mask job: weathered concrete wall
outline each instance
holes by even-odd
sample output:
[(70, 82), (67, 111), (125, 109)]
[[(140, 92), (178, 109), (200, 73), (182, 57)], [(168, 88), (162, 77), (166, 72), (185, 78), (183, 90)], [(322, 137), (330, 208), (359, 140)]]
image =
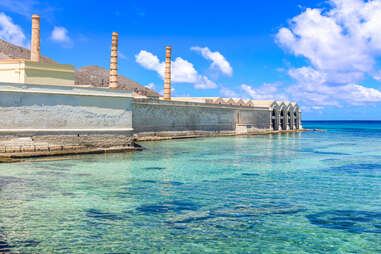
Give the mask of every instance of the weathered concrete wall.
[(188, 102), (173, 101), (161, 100), (161, 101), (149, 99), (134, 99), (133, 106), (133, 127), (135, 133), (148, 132), (189, 132), (191, 136), (194, 131), (227, 132), (235, 132), (237, 124), (242, 125), (251, 125), (249, 129), (270, 129), (270, 112), (265, 109), (250, 109), (245, 107)]
[(130, 92), (122, 90), (66, 86), (34, 85), (8, 84), (0, 83), (0, 142), (4, 142), (4, 148), (8, 140), (15, 140), (19, 137), (31, 138), (34, 143), (57, 145), (95, 147), (104, 147), (123, 146), (129, 143), (129, 137), (136, 133), (138, 139), (142, 140), (146, 137), (168, 138), (175, 137), (188, 137), (260, 133), (271, 130), (271, 110), (267, 107), (255, 107), (166, 100), (160, 100), (153, 98), (133, 98)]
[(271, 112), (268, 110), (264, 109), (260, 110), (256, 110), (239, 110), (238, 124), (243, 125), (250, 125), (255, 128), (258, 129), (262, 129), (267, 130), (271, 128)]
[(135, 132), (149, 132), (172, 131), (192, 131), (196, 130), (209, 131), (234, 131), (235, 127), (235, 111), (230, 108), (227, 108), (215, 106), (201, 106), (196, 103), (165, 101), (161, 101), (149, 99), (135, 99), (133, 103), (133, 120), (132, 124)]
[(132, 131), (132, 97), (122, 94), (108, 93), (108, 91), (96, 90), (91, 94), (88, 89), (76, 89), (61, 87), (57, 88), (29, 86), (23, 89), (18, 85), (9, 85), (8, 88), (0, 87), (0, 132), (4, 133), (8, 132), (12, 133), (18, 131), (42, 133), (51, 132), (85, 132)]

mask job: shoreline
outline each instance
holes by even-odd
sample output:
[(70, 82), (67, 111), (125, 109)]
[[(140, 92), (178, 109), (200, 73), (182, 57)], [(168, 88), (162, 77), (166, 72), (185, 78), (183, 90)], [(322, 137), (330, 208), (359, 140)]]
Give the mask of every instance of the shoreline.
[[(11, 163), (28, 161), (27, 159), (31, 159), (51, 157), (59, 160), (63, 159), (67, 156), (76, 155), (95, 154), (118, 153), (141, 151), (145, 148), (137, 144), (133, 146), (120, 146), (105, 148), (97, 147), (99, 148), (73, 147), (72, 149), (49, 151), (51, 150), (41, 151), (29, 151), (13, 152), (5, 153), (7, 152), (0, 153), (0, 163)], [(157, 135), (161, 133), (155, 133), (156, 135), (151, 135), (136, 137), (136, 141), (146, 142), (147, 141), (160, 141), (182, 139), (204, 138), (209, 137), (218, 137), (247, 136), (258, 135), (281, 134), (291, 133), (314, 132), (323, 132), (328, 130), (308, 129), (302, 129), (298, 130), (257, 131), (241, 134), (231, 133), (196, 133), (196, 132), (186, 135), (183, 132), (178, 135)]]
[(213, 132), (183, 132), (179, 133), (177, 132), (171, 133), (165, 132), (171, 135), (166, 135), (160, 132), (156, 133), (151, 133), (148, 135), (136, 136), (136, 141), (152, 141), (171, 140), (182, 139), (201, 138), (214, 137), (237, 136), (245, 136), (260, 135), (279, 134), (294, 133), (298, 133), (310, 131), (327, 131), (325, 130), (301, 129), (296, 130), (276, 130), (278, 131), (270, 130), (263, 130), (253, 131), (246, 133), (240, 133), (238, 134), (234, 132), (224, 132), (226, 133), (220, 132), (221, 133)]
[(139, 146), (132, 146), (130, 147), (121, 147), (99, 148), (81, 148), (76, 150), (50, 151), (25, 152), (5, 153), (0, 153), (0, 163), (10, 163), (21, 162), (25, 161), (24, 159), (40, 158), (51, 157), (57, 157), (57, 159), (62, 159), (66, 156), (76, 155), (95, 154), (117, 153), (128, 152), (140, 151), (145, 149)]

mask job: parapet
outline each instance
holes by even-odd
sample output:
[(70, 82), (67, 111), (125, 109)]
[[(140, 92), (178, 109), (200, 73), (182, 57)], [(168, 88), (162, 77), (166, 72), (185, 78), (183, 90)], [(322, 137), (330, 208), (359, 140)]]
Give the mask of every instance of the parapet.
[(258, 108), (269, 110), (273, 110), (274, 108), (278, 109), (278, 108), (286, 106), (286, 107), (299, 108), (296, 103), (286, 102), (271, 100), (255, 100), (235, 98), (208, 97), (173, 97), (172, 100), (174, 101), (191, 102), (200, 103), (215, 104), (235, 106), (244, 107), (255, 108), (260, 109)]

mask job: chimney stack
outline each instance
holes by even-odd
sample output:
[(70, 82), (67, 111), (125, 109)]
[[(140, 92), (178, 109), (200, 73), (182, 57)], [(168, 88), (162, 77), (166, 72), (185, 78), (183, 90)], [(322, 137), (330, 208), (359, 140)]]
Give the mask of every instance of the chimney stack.
[(164, 99), (167, 100), (171, 100), (171, 47), (167, 45), (166, 50), (165, 68), (164, 79)]
[(31, 61), (36, 62), (40, 62), (40, 16), (38, 15), (32, 15), (32, 29), (31, 48)]
[(112, 43), (111, 54), (110, 65), (109, 84), (109, 88), (118, 88), (118, 72), (117, 74), (118, 66), (118, 34), (117, 32), (113, 32), (112, 35)]

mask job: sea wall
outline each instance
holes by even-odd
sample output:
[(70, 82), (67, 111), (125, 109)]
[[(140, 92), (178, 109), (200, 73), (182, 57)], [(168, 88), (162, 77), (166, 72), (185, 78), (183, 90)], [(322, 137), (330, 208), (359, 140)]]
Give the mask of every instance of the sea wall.
[(135, 99), (133, 103), (133, 113), (132, 124), (135, 132), (149, 132), (172, 131), (192, 131), (196, 130), (205, 131), (233, 131), (236, 122), (234, 110), (228, 108), (204, 106), (193, 103), (168, 101), (151, 99)]
[(208, 133), (213, 135), (217, 133), (235, 134), (237, 125), (248, 126), (250, 130), (245, 129), (239, 133), (253, 131), (259, 129), (270, 129), (270, 110), (228, 105), (210, 104), (190, 102), (172, 101), (149, 99), (141, 99), (134, 99), (133, 104), (133, 109), (132, 124), (135, 133), (139, 134), (140, 136), (149, 135), (167, 136), (170, 135), (195, 135), (204, 133)]
[(8, 133), (33, 133), (37, 134), (56, 133), (80, 133), (109, 132), (125, 132), (132, 131), (132, 96), (128, 93), (116, 93), (111, 90), (101, 89), (78, 88), (61, 86), (47, 86), (8, 84), (0, 84), (0, 132), (4, 134)]
[(270, 114), (271, 114), (269, 110), (265, 108), (250, 109), (250, 110), (244, 108), (238, 110), (238, 123), (236, 124), (243, 125), (250, 125), (251, 127), (252, 128), (262, 130), (267, 130), (271, 129), (271, 118)]
[(128, 145), (133, 142), (132, 136), (134, 135), (140, 140), (146, 140), (152, 137), (166, 138), (212, 136), (246, 134), (267, 132), (271, 131), (271, 109), (267, 108), (183, 101), (165, 100), (143, 97), (133, 97), (129, 91), (112, 89), (66, 86), (9, 84), (0, 83), (0, 149), (16, 144), (16, 150), (28, 149), (35, 149), (40, 146), (51, 145), (57, 149), (61, 146), (92, 147), (111, 147)]

